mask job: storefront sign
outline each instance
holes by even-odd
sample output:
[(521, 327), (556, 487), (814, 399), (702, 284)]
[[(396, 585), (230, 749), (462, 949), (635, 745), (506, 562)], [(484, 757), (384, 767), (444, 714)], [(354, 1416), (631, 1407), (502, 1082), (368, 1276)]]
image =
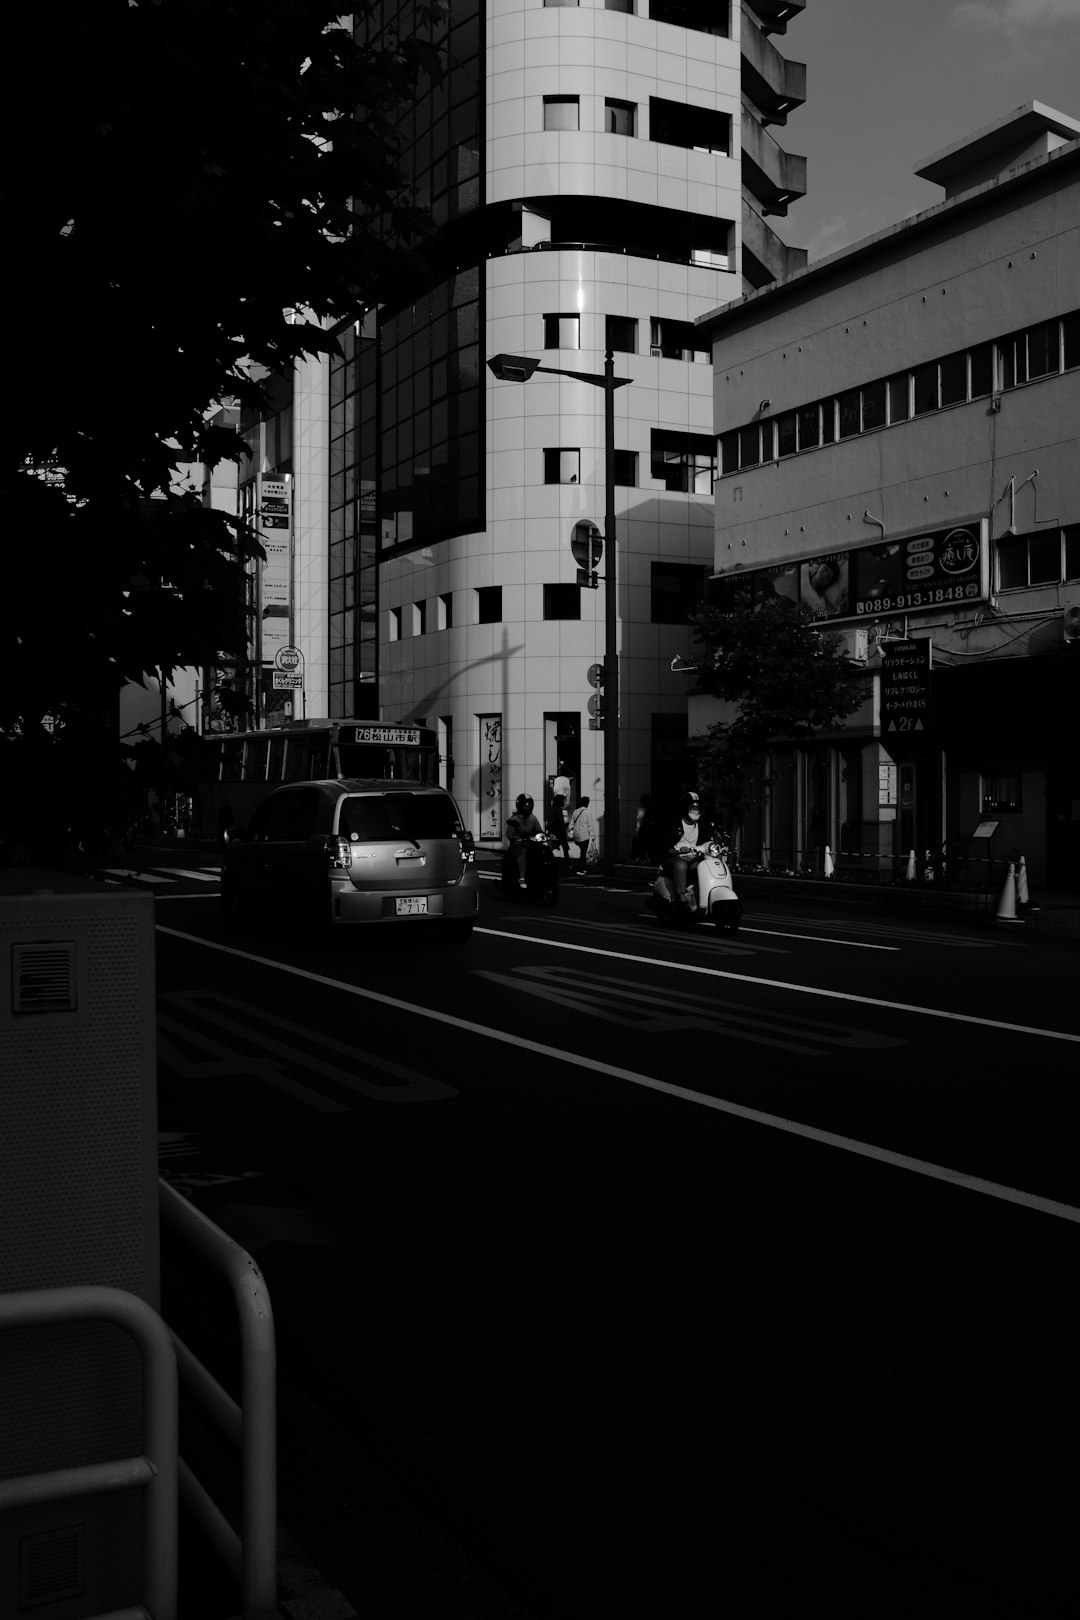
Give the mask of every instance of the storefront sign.
[(930, 721), (930, 674), (932, 662), (932, 645), (929, 638), (886, 643), (883, 648), (881, 676), (880, 719), (882, 736), (900, 733), (927, 732)]
[(262, 665), (272, 664), (278, 652), (290, 643), (289, 629), (291, 613), (291, 479), (260, 476), (258, 484), (256, 522), (265, 557), (260, 569), (259, 583), (262, 624)]
[(497, 714), (478, 715), (479, 731), (479, 796), (480, 816), (479, 839), (487, 842), (502, 841), (502, 714)]

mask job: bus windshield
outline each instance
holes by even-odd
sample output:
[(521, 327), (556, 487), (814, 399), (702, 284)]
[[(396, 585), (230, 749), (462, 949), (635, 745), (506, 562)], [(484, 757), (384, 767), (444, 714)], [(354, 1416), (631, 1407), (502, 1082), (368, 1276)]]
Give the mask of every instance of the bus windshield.
[(351, 777), (406, 781), (436, 786), (438, 755), (413, 748), (376, 746), (370, 744), (338, 743), (338, 774), (343, 777)]

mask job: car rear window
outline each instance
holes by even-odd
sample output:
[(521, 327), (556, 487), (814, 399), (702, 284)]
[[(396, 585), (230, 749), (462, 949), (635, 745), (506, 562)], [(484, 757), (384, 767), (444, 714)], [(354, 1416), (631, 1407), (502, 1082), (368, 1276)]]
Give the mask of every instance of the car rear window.
[(442, 795), (396, 793), (349, 797), (342, 802), (339, 818), (339, 833), (353, 841), (366, 842), (395, 841), (403, 837), (415, 840), (453, 837), (459, 828), (458, 816), (452, 800)]

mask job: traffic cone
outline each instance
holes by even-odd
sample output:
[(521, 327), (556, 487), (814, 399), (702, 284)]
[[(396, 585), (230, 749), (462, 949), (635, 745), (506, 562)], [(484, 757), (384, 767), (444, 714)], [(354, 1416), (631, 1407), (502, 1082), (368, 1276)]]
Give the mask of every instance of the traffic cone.
[(823, 870), (825, 878), (829, 878), (833, 875), (834, 869), (834, 865), (830, 847), (825, 845), (824, 856)]
[(910, 849), (905, 876), (905, 882), (914, 882), (916, 878), (916, 859), (914, 849)]
[(1018, 909), (1027, 910), (1030, 905), (1030, 900), (1025, 856), (1021, 855), (1020, 857), (1016, 883), (1016, 899)]
[(1016, 908), (1016, 885), (1014, 864), (1010, 861), (1002, 892), (995, 920), (1006, 922), (1020, 922)]

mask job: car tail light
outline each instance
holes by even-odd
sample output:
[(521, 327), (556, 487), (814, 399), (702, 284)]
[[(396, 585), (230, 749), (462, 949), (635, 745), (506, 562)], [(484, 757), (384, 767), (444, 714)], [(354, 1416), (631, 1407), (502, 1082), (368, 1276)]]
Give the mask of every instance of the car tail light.
[(330, 870), (349, 870), (352, 864), (350, 842), (346, 837), (328, 837), (326, 847)]
[(472, 833), (459, 827), (457, 834), (462, 860), (465, 865), (475, 863), (475, 842)]

